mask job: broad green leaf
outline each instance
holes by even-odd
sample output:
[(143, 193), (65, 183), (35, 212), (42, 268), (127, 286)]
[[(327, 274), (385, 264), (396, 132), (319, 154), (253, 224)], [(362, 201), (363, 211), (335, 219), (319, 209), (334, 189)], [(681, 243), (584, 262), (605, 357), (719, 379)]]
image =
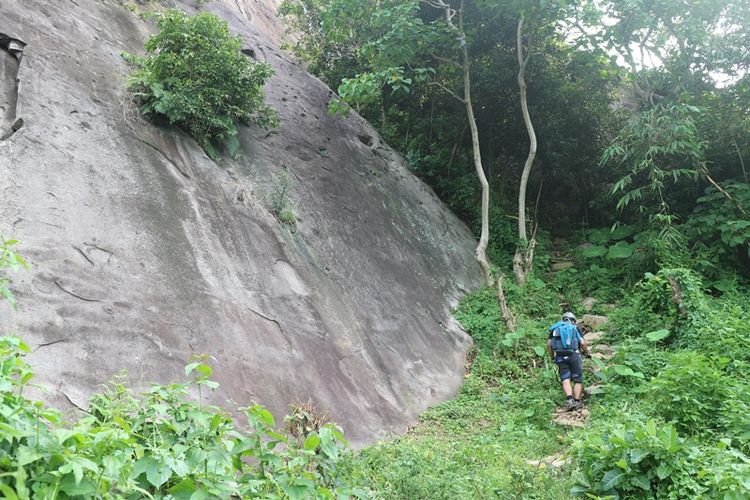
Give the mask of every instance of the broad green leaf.
[(616, 469), (612, 469), (607, 472), (602, 479), (602, 490), (609, 490), (613, 489), (622, 482), (625, 477), (625, 472), (621, 470)]
[(305, 450), (313, 450), (317, 448), (321, 441), (320, 437), (316, 433), (311, 433), (305, 440), (303, 446)]
[(146, 475), (148, 482), (158, 489), (172, 476), (172, 471), (168, 465), (154, 460), (146, 470)]
[(630, 257), (634, 254), (635, 246), (624, 241), (619, 241), (618, 243), (610, 247), (607, 253), (607, 259), (625, 259)]
[(653, 342), (657, 342), (666, 338), (670, 335), (670, 331), (667, 329), (661, 329), (646, 333), (645, 335), (648, 340)]
[(651, 453), (649, 450), (639, 449), (641, 448), (636, 448), (630, 451), (630, 459), (631, 463), (636, 464), (640, 462)]
[(17, 496), (15, 491), (9, 486), (5, 484), (0, 482), (0, 492), (5, 496), (6, 500), (18, 500), (18, 496)]
[(601, 257), (607, 254), (607, 248), (600, 246), (594, 246), (586, 248), (582, 251), (582, 255), (586, 258), (592, 258)]
[(614, 240), (621, 240), (632, 235), (634, 233), (634, 229), (628, 226), (620, 224), (611, 231), (611, 238)]
[(651, 491), (651, 485), (649, 480), (647, 476), (643, 474), (637, 474), (631, 477), (631, 482), (640, 488), (646, 491)]

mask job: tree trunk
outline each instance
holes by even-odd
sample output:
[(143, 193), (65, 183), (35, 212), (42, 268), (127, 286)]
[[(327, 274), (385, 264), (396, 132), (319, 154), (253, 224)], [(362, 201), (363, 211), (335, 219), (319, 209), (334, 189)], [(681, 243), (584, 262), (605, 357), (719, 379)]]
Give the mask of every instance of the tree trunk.
[(516, 42), (517, 46), (517, 55), (519, 66), (519, 71), (517, 77), (520, 93), (521, 107), (524, 121), (530, 141), (529, 152), (521, 176), (518, 194), (518, 230), (519, 242), (513, 260), (513, 268), (517, 281), (521, 285), (525, 284), (533, 265), (534, 250), (536, 243), (533, 234), (531, 243), (527, 237), (526, 218), (526, 195), (529, 176), (537, 150), (537, 140), (528, 109), (525, 76), (525, 71), (531, 52), (531, 46), (528, 47), (528, 54), (524, 56), (522, 35), (524, 20), (522, 16), (518, 23)]
[[(475, 256), (483, 272), (486, 284), (491, 287), (494, 285), (490, 265), (486, 255), (489, 236), (489, 184), (483, 168), (480, 149), (479, 136), (475, 118), (471, 96), (470, 66), (467, 43), (464, 31), (463, 16), (465, 0), (461, 0), (458, 11), (453, 10), (444, 0), (422, 0), (422, 2), (434, 7), (443, 9), (448, 26), (456, 33), (461, 49), (462, 60), (461, 65), (464, 84), (464, 94), (462, 99), (449, 91), (452, 95), (462, 101), (465, 106), (472, 139), (473, 163), (482, 188), (481, 229), (480, 238), (475, 252)], [(458, 28), (454, 25), (452, 19), (457, 12), (459, 20)]]
[(463, 98), (471, 132), (473, 156), (475, 170), (480, 182), (482, 191), (481, 198), (481, 230), (479, 242), (475, 252), (475, 256), (483, 271), (487, 285), (492, 287), (493, 281), (489, 262), (486, 256), (489, 234), (489, 186), (482, 163), (478, 130), (476, 123), (471, 96), (471, 90), (470, 69), (467, 44), (465, 38), (463, 28), (463, 14), (464, 0), (462, 0), (459, 12), (459, 28), (461, 36), (463, 77), (464, 81), (464, 94)]
[(499, 273), (497, 284), (497, 297), (501, 310), (502, 316), (507, 328), (511, 332), (515, 332), (516, 330), (515, 318), (507, 303), (504, 293), (503, 283), (505, 277), (504, 273)]

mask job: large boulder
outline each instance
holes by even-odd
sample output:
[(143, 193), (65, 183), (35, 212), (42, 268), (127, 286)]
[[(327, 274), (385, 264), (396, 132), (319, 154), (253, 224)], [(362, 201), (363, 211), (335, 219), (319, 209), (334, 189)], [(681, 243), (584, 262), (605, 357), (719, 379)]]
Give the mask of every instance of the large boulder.
[[(242, 154), (238, 160), (211, 161), (196, 143), (179, 131), (157, 128), (141, 120), (123, 87), (129, 69), (119, 53), (142, 53), (144, 40), (155, 28), (113, 0), (40, 1), (4, 0), (0, 5), (0, 40), (15, 40), (24, 57), (0, 42), (2, 122), (10, 133), (0, 144), (0, 232), (20, 240), (19, 251), (33, 264), (30, 271), (13, 274), (19, 307), (14, 313), (7, 303), (0, 304), (0, 331), (19, 333), (35, 348), (30, 358), (52, 404), (85, 406), (87, 396), (121, 369), (127, 369), (134, 385), (181, 379), (183, 366), (195, 354), (208, 354), (221, 387), (210, 399), (233, 408), (256, 400), (282, 416), (290, 403), (311, 400), (343, 426), (356, 445), (406, 428), (424, 408), (455, 394), (462, 381), (468, 339), (449, 314), (464, 291), (478, 285), (481, 273), (472, 256), (475, 242), (468, 228), (453, 216), (361, 117), (335, 118), (325, 113), (331, 90), (288, 59), (263, 33), (279, 32), (255, 24), (244, 1), (212, 2), (208, 7), (229, 21), (258, 59), (269, 61), (278, 72), (267, 87), (268, 102), (280, 112), (280, 130), (241, 129)], [(289, 200), (297, 216), (294, 226), (281, 225), (268, 211), (269, 196), (283, 171), (290, 178)]]

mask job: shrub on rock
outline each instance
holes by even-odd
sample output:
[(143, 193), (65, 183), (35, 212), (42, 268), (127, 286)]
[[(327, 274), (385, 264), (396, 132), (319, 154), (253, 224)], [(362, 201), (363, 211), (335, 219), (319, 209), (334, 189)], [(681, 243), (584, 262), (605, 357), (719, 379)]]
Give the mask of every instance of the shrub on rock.
[(240, 52), (241, 42), (239, 37), (231, 35), (226, 22), (209, 13), (203, 12), (191, 17), (179, 10), (169, 10), (159, 15), (158, 26), (159, 32), (149, 38), (145, 45), (147, 53), (145, 57), (123, 54), (125, 58), (138, 67), (128, 78), (128, 86), (136, 98), (144, 115), (155, 122), (168, 122), (181, 128), (198, 141), (210, 156), (215, 157), (220, 148), (225, 148), (233, 157), (238, 151), (237, 125), (253, 123), (265, 127), (275, 126), (277, 122), (276, 112), (264, 103), (263, 86), (273, 74), (271, 65), (253, 61)]

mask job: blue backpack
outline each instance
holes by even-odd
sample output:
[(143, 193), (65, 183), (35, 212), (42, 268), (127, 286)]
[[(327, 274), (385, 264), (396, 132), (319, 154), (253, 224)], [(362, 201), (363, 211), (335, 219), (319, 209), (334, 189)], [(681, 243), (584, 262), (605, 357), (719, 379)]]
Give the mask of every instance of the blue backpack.
[(554, 351), (576, 351), (579, 347), (579, 337), (577, 327), (572, 323), (565, 321), (561, 321), (549, 327), (549, 331), (552, 332), (552, 341), (551, 346)]

